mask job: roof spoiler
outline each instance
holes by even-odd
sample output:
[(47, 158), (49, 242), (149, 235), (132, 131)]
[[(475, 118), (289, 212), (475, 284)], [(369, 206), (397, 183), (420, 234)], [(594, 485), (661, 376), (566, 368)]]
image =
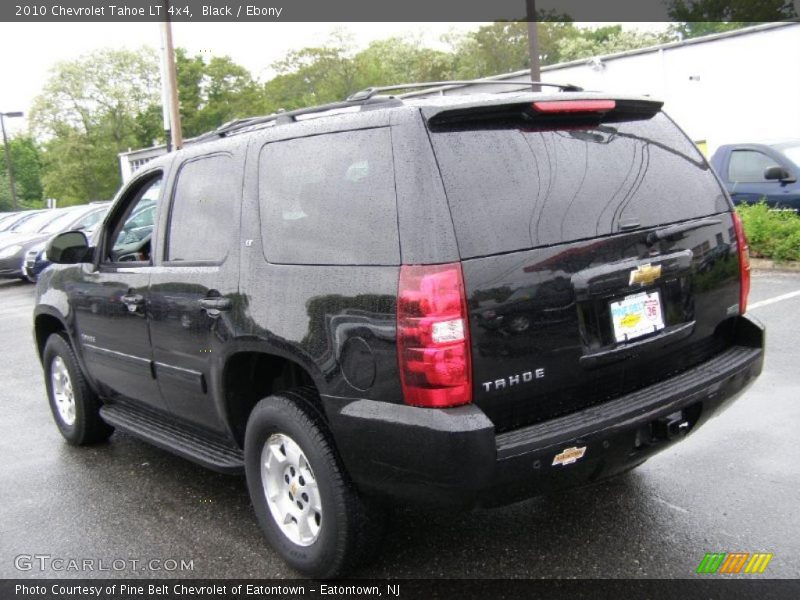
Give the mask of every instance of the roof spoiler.
[(506, 104), (488, 104), (465, 107), (458, 107), (439, 111), (427, 118), (430, 128), (447, 128), (460, 126), (491, 125), (504, 125), (537, 128), (541, 126), (549, 129), (561, 125), (584, 125), (589, 126), (593, 124), (650, 119), (661, 110), (664, 102), (648, 99), (618, 99), (596, 98), (577, 98), (566, 100), (553, 99), (530, 102), (518, 102)]

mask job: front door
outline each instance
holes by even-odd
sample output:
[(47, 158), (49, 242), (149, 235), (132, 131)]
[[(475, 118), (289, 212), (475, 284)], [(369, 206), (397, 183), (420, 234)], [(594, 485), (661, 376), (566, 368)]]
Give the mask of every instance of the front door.
[(76, 326), (90, 375), (103, 386), (105, 395), (131, 399), (161, 410), (165, 409), (153, 372), (147, 313), (148, 290), (152, 268), (150, 252), (154, 221), (161, 195), (161, 171), (154, 171), (139, 177), (123, 193), (122, 200), (115, 205), (104, 226), (99, 244), (97, 264), (84, 266), (82, 280), (75, 283), (70, 292)]

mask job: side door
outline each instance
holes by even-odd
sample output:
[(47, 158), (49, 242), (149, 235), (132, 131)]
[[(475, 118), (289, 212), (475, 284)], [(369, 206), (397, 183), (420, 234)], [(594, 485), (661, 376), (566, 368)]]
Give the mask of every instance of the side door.
[(166, 241), (151, 279), (150, 295), (151, 311), (151, 335), (155, 373), (163, 396), (176, 416), (184, 422), (221, 433), (225, 432), (219, 407), (214, 402), (214, 376), (222, 370), (221, 349), (235, 333), (232, 317), (238, 298), (239, 258), (239, 229), (244, 161), (244, 147), (234, 150), (189, 158), (181, 165), (171, 189), (169, 212), (163, 221), (166, 233)]
[(779, 208), (784, 198), (784, 188), (779, 181), (765, 179), (764, 174), (767, 168), (779, 165), (779, 161), (766, 153), (754, 148), (738, 148), (731, 151), (726, 176), (731, 197), (735, 204), (744, 203), (753, 204), (765, 200), (770, 207)]
[(137, 401), (157, 409), (166, 410), (153, 374), (147, 310), (148, 290), (152, 268), (151, 252), (155, 222), (153, 218), (161, 201), (163, 173), (156, 169), (137, 177), (122, 193), (101, 230), (94, 264), (84, 266), (82, 280), (74, 285), (70, 293), (77, 331), (90, 375), (105, 388), (104, 393), (111, 397), (118, 396)]

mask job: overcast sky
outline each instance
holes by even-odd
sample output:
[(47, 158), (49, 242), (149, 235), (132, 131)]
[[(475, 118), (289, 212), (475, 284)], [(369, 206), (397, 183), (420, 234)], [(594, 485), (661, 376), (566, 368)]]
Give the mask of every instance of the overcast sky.
[[(357, 46), (364, 47), (372, 40), (407, 34), (420, 37), (426, 45), (437, 47), (441, 36), (450, 31), (464, 31), (477, 28), (481, 23), (238, 23), (173, 23), (173, 44), (207, 56), (229, 56), (262, 81), (272, 76), (268, 65), (283, 58), (289, 50), (323, 44), (335, 29), (343, 28), (351, 33)], [(27, 113), (34, 97), (39, 94), (48, 76), (49, 69), (58, 61), (73, 59), (99, 48), (137, 48), (144, 45), (160, 48), (160, 23), (13, 23), (1, 22), (0, 30), (0, 111), (5, 112), (22, 110)], [(26, 119), (10, 119), (6, 122), (13, 133), (26, 128)], [(628, 23), (626, 27), (648, 28), (653, 25)]]
[[(49, 69), (58, 61), (73, 59), (99, 48), (137, 48), (144, 45), (160, 48), (160, 23), (13, 23), (2, 22), (0, 29), (0, 111), (5, 112), (21, 110), (27, 112), (34, 97), (39, 94), (47, 78)], [(452, 29), (459, 31), (477, 28), (480, 24), (459, 23), (173, 23), (173, 44), (207, 56), (228, 56), (245, 67), (257, 78), (265, 80), (271, 76), (269, 65), (283, 58), (289, 50), (322, 44), (338, 26), (351, 32), (357, 46), (365, 46), (372, 40), (403, 34), (421, 35), (427, 45), (438, 45), (440, 36)], [(11, 129), (17, 131), (26, 125), (20, 118), (6, 121)]]

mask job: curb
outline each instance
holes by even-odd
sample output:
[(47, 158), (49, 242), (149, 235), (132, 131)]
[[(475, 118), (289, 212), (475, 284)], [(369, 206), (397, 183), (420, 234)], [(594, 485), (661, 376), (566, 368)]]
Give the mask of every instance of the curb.
[(800, 261), (792, 262), (780, 262), (767, 259), (751, 258), (750, 261), (751, 270), (764, 271), (777, 271), (793, 273), (800, 273)]

